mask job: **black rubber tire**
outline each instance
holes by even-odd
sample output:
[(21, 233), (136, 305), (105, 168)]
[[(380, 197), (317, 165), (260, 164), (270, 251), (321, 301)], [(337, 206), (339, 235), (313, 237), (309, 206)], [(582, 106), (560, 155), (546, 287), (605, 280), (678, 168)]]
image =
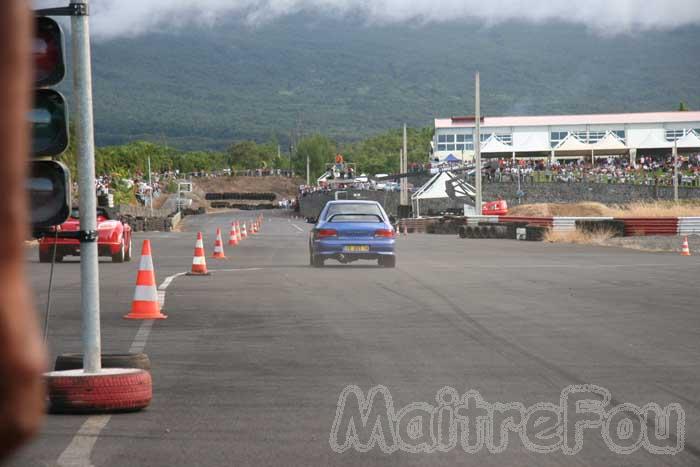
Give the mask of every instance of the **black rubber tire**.
[(105, 413), (134, 412), (145, 408), (150, 404), (152, 397), (152, 380), (149, 372), (137, 369), (125, 374), (101, 374), (74, 376), (49, 374), (45, 377), (49, 399), (49, 411), (53, 413), (76, 414)]
[[(143, 353), (129, 353), (125, 354), (102, 354), (102, 368), (132, 368), (150, 371), (151, 367), (151, 363), (147, 354)], [(83, 369), (83, 356), (79, 353), (60, 354), (56, 358), (54, 367), (54, 371), (61, 371), (79, 369)]]
[(113, 254), (112, 257), (112, 262), (117, 263), (121, 263), (125, 261), (125, 252), (126, 248), (124, 244), (124, 241), (122, 239), (120, 250), (117, 254)]
[(40, 248), (39, 253), (39, 262), (42, 263), (50, 263), (52, 259), (51, 253), (50, 249), (48, 252), (43, 252)]
[(312, 255), (311, 260), (311, 264), (313, 267), (320, 268), (324, 266), (324, 258), (318, 255)]
[(463, 239), (467, 238), (467, 227), (465, 226), (460, 226), (459, 229), (459, 237)]
[(125, 262), (129, 262), (132, 260), (133, 240), (130, 239), (129, 243), (126, 249), (124, 259)]
[(382, 256), (384, 257), (380, 257), (379, 262), (378, 260), (380, 266), (386, 268), (395, 268), (396, 264), (396, 257), (394, 256)]

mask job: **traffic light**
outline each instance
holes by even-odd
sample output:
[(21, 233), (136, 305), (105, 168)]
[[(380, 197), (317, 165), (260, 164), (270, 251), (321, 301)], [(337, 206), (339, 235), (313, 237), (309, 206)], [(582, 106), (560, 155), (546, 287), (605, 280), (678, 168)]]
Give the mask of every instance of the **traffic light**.
[(53, 19), (40, 15), (36, 19), (36, 26), (32, 52), (34, 61), (34, 100), (28, 119), (32, 126), (32, 157), (45, 159), (31, 162), (31, 176), (28, 183), (31, 211), (32, 226), (35, 231), (63, 223), (68, 218), (70, 211), (70, 172), (64, 164), (48, 159), (59, 155), (65, 151), (69, 142), (69, 133), (68, 110), (63, 94), (49, 87), (58, 85), (65, 78), (65, 59), (64, 38), (60, 25)]

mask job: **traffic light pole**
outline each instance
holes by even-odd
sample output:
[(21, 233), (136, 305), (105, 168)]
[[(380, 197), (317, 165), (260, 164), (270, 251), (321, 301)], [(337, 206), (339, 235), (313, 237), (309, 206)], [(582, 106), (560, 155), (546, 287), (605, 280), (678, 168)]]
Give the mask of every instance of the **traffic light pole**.
[[(71, 16), (73, 69), (73, 89), (77, 136), (77, 156), (81, 239), (80, 244), (82, 338), (83, 356), (83, 368), (85, 373), (99, 373), (101, 369), (101, 351), (99, 281), (95, 177), (95, 171), (91, 60), (90, 40), (88, 14)], [(71, 6), (87, 12), (88, 0), (71, 0)]]

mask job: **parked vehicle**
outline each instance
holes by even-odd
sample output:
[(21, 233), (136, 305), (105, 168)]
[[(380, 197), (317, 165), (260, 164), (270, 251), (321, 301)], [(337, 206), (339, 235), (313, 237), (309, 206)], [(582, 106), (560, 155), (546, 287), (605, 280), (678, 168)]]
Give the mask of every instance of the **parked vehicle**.
[[(98, 207), (97, 212), (98, 252), (99, 256), (110, 256), (113, 262), (118, 263), (131, 260), (132, 254), (132, 230), (130, 225), (117, 220), (110, 219), (107, 211)], [(78, 239), (57, 238), (49, 233), (39, 241), (39, 262), (52, 262), (53, 246), (56, 250), (55, 257), (57, 262), (62, 261), (65, 256), (80, 256), (80, 243)], [(80, 230), (80, 221), (78, 209), (74, 208), (71, 212), (70, 218), (58, 228), (60, 232), (76, 232)]]

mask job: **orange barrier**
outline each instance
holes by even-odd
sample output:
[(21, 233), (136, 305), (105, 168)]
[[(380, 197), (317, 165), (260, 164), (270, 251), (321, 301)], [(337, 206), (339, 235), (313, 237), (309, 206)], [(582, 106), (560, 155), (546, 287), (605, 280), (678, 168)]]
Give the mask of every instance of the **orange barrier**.
[(168, 317), (161, 313), (157, 290), (154, 270), (151, 253), (150, 240), (144, 240), (142, 248), (141, 258), (138, 271), (134, 296), (130, 313), (124, 316), (125, 319), (152, 320), (150, 319), (165, 319)]
[(236, 230), (236, 226), (235, 222), (231, 222), (231, 227), (228, 244), (230, 246), (237, 246), (239, 242), (238, 241), (238, 235)]
[(221, 233), (221, 229), (217, 228), (213, 254), (212, 257), (214, 259), (226, 259), (223, 247), (223, 243)]
[(209, 275), (207, 268), (204, 250), (203, 239), (201, 232), (198, 232), (195, 246), (191, 272), (186, 275)]
[(690, 249), (689, 251), (688, 237), (686, 236), (685, 235), (684, 240), (682, 246), (681, 256), (691, 256)]

